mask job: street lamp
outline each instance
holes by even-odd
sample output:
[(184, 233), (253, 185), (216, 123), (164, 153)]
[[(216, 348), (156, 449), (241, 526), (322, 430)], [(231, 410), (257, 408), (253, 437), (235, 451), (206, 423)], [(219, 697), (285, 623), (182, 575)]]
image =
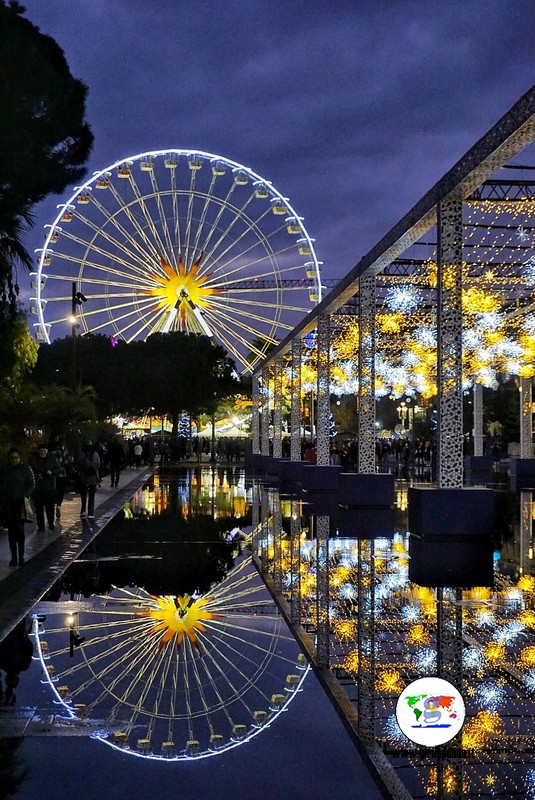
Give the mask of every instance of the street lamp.
[(72, 297), (71, 314), (69, 318), (69, 321), (72, 327), (72, 341), (73, 345), (72, 358), (72, 388), (76, 388), (76, 329), (79, 328), (79, 324), (77, 316), (77, 307), (81, 305), (88, 300), (85, 295), (80, 291), (77, 290), (77, 282), (72, 282)]

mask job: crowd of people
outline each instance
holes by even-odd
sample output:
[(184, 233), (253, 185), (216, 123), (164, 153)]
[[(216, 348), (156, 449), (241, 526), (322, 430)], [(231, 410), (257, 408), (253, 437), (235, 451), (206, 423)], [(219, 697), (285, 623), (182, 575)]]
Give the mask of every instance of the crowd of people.
[[(109, 479), (111, 488), (118, 488), (122, 471), (126, 468), (152, 467), (156, 464), (167, 464), (172, 460), (181, 460), (211, 458), (210, 439), (181, 439), (169, 442), (163, 437), (142, 436), (124, 440), (117, 436), (94, 443), (88, 439), (76, 452), (70, 452), (61, 438), (53, 433), (47, 441), (41, 441), (25, 461), (20, 450), (14, 446), (9, 450), (6, 464), (0, 470), (0, 526), (7, 528), (11, 558), (9, 567), (22, 566), (25, 562), (25, 527), (35, 516), (36, 532), (55, 531), (57, 523), (61, 518), (62, 505), (67, 491), (73, 491), (80, 496), (80, 518), (94, 519), (96, 493), (103, 480)], [(244, 440), (227, 439), (217, 442), (217, 458), (228, 461), (240, 461), (244, 456)]]
[(80, 518), (94, 518), (96, 492), (105, 472), (110, 475), (111, 487), (118, 487), (121, 472), (127, 462), (125, 450), (118, 438), (112, 439), (105, 448), (94, 444), (89, 440), (74, 454), (69, 453), (63, 441), (52, 435), (48, 441), (41, 441), (25, 462), (20, 451), (16, 446), (9, 449), (6, 465), (0, 470), (0, 521), (7, 529), (11, 558), (9, 567), (22, 566), (25, 562), (25, 526), (35, 515), (36, 533), (44, 533), (47, 525), (49, 531), (55, 531), (57, 521), (61, 519), (61, 508), (68, 488), (80, 495)]

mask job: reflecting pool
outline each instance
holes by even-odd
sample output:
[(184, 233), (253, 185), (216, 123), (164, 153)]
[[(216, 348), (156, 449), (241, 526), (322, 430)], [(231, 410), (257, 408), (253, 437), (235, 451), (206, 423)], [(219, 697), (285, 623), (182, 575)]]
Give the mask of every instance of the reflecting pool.
[(13, 652), (31, 657), (18, 673), (18, 684), (0, 709), (3, 755), (2, 786), (11, 797), (36, 799), (60, 791), (79, 798), (125, 796), (140, 798), (163, 792), (172, 797), (185, 792), (193, 797), (291, 797), (324, 798), (334, 795), (380, 797), (339, 717), (326, 697), (301, 650), (251, 561), (251, 487), (246, 485), (243, 470), (201, 468), (155, 477), (139, 490), (35, 608), (31, 618), (21, 622), (8, 643)]
[[(494, 542), (453, 542), (446, 551), (407, 533), (407, 482), (398, 482), (395, 509), (343, 509), (329, 495), (315, 499), (260, 480), (251, 481), (237, 465), (224, 469), (206, 466), (153, 476), (129, 501), (14, 632), (9, 644), (19, 667), (17, 686), (5, 687), (0, 716), (6, 783), (14, 797), (30, 800), (61, 788), (82, 799), (127, 794), (134, 799), (158, 792), (218, 798), (381, 797), (348, 731), (358, 732), (369, 764), (400, 798), (496, 797), (535, 798), (533, 753), (535, 681), (535, 569), (533, 565), (533, 523), (535, 508), (532, 492), (497, 494)], [(451, 693), (436, 689), (410, 696), (400, 712), (400, 697), (413, 681), (439, 675), (451, 684)], [(448, 576), (466, 574), (490, 577), (486, 585), (447, 585)], [(443, 745), (425, 738), (438, 728), (447, 730)], [(322, 686), (309, 666), (309, 658), (321, 666)], [(340, 704), (329, 680), (349, 702)], [(454, 727), (461, 711), (466, 715), (461, 729)]]

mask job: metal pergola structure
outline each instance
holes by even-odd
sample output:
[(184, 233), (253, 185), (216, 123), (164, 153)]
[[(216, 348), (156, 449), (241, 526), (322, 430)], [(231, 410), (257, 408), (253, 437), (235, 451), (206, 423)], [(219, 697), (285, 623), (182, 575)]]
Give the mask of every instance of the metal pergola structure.
[[(515, 281), (529, 251), (529, 242), (511, 242), (511, 229), (499, 219), (493, 221), (495, 229), (509, 234), (494, 254), (485, 234), (490, 223), (466, 218), (469, 208), (525, 203), (534, 199), (531, 167), (517, 167), (511, 174), (509, 161), (535, 140), (535, 87), (532, 87), (421, 199), (355, 266), (257, 367), (253, 377), (255, 401), (253, 405), (253, 452), (269, 454), (269, 440), (267, 432), (270, 384), (292, 352), (292, 370), (299, 370), (295, 345), (311, 332), (318, 331), (317, 355), (318, 417), (328, 417), (329, 392), (320, 389), (329, 385), (329, 360), (321, 348), (330, 349), (336, 317), (341, 314), (357, 316), (361, 335), (367, 325), (369, 336), (360, 336), (358, 364), (369, 363), (372, 370), (376, 351), (376, 333), (375, 316), (390, 286), (415, 281), (426, 282), (426, 265), (434, 260), (436, 264), (435, 285), (428, 288), (422, 302), (436, 314), (437, 343), (438, 425), (437, 445), (439, 454), (438, 487), (461, 487), (463, 482), (462, 375), (462, 292), (468, 283), (488, 276), (487, 284), (505, 293), (505, 311), (513, 315), (531, 308), (530, 291), (518, 286)], [(374, 471), (373, 451), (375, 435), (375, 414), (367, 413), (365, 424), (359, 427), (360, 472)], [(329, 464), (328, 426), (318, 427), (316, 448), (318, 465)], [(375, 377), (373, 373), (358, 387), (357, 408), (369, 407)], [(279, 455), (280, 425), (275, 425), (273, 455)], [(423, 244), (427, 248), (427, 258), (415, 257), (413, 251)], [(299, 438), (301, 427), (293, 414), (292, 437)], [(471, 241), (464, 241), (463, 233), (470, 226)], [(531, 442), (525, 444), (525, 454), (531, 455)], [(490, 282), (490, 261), (496, 270)], [(295, 460), (299, 448), (294, 443)]]
[[(291, 401), (291, 461), (301, 461), (301, 394), (306, 353), (313, 332), (317, 406), (316, 451), (317, 465), (323, 469), (330, 464), (329, 414), (333, 343), (336, 336), (344, 337), (344, 319), (350, 319), (357, 330), (354, 365), (358, 413), (358, 474), (375, 474), (375, 397), (381, 320), (393, 289), (418, 287), (418, 304), (434, 322), (437, 406), (437, 489), (463, 490), (463, 350), (467, 333), (463, 313), (463, 293), (473, 292), (475, 306), (494, 294), (502, 320), (525, 319), (534, 308), (535, 256), (531, 246), (532, 227), (529, 223), (534, 198), (531, 168), (508, 163), (535, 140), (535, 85), (468, 151), (294, 329), (253, 372), (253, 455), (282, 459), (283, 371), (291, 372), (287, 390)], [(375, 613), (380, 582), (375, 574), (377, 557), (373, 539), (359, 541), (354, 582), (358, 710), (357, 732), (379, 774), (389, 775), (389, 769), (375, 747), (374, 720), (376, 696), (376, 626), (383, 622)], [(296, 566), (303, 548), (295, 539), (293, 515), (288, 558), (290, 577), (283, 583), (283, 533), (276, 493), (269, 501), (262, 495), (256, 515), (261, 521), (255, 556), (263, 573), (272, 577), (275, 592), (280, 595), (284, 585), (300, 589), (290, 592), (290, 620), (304, 621), (303, 571)], [(438, 676), (449, 678), (461, 692), (463, 684), (462, 652), (467, 633), (463, 626), (464, 589), (438, 589), (432, 599)], [(335, 571), (329, 553), (329, 516), (317, 516), (312, 561), (315, 582), (312, 629), (316, 641), (311, 655), (319, 669), (330, 667), (330, 615), (336, 592), (330, 583)], [(438, 757), (434, 769), (437, 798), (463, 798), (468, 766), (458, 757)], [(532, 373), (525, 369), (519, 375), (522, 458), (531, 457)], [(474, 379), (474, 454), (482, 455), (482, 384)], [(406, 789), (394, 779), (387, 790), (393, 798), (407, 798)], [(401, 350), (403, 343), (391, 335), (391, 348)], [(533, 266), (533, 281), (518, 282)], [(489, 325), (496, 324), (491, 312)]]

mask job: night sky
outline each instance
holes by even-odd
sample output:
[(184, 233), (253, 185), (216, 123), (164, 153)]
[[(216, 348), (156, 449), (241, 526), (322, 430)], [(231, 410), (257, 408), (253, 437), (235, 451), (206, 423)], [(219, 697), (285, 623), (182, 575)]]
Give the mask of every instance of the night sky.
[[(27, 16), (62, 46), (73, 74), (89, 86), (87, 117), (96, 137), (87, 175), (121, 158), (151, 149), (184, 147), (216, 153), (246, 165), (270, 181), (289, 199), (314, 239), (325, 277), (342, 277), (487, 130), (532, 86), (534, 75), (535, 8), (532, 0), (371, 1), (289, 0), (283, 3), (263, 0), (190, 1), (178, 0), (26, 0)], [(27, 239), (30, 250), (42, 245), (42, 225), (53, 220), (57, 203), (63, 198), (52, 196), (35, 209), (36, 231)]]

